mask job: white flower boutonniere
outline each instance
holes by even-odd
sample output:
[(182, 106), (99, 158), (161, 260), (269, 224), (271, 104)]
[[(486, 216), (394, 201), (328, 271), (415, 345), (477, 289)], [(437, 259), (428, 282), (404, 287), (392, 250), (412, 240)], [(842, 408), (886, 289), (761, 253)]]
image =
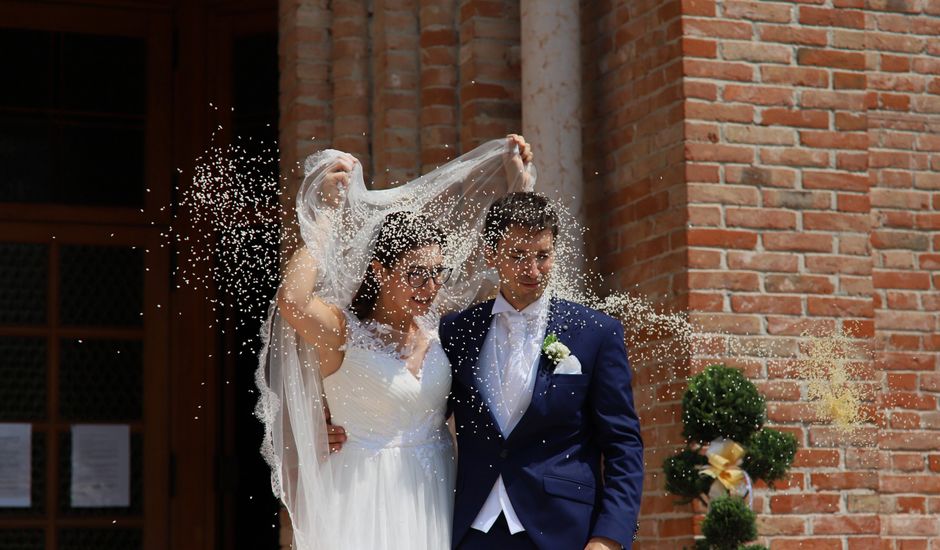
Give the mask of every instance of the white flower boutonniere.
[(553, 334), (549, 334), (545, 339), (542, 346), (542, 350), (546, 357), (553, 362), (552, 372), (557, 375), (575, 375), (582, 374), (581, 365), (577, 357), (571, 354), (570, 349), (558, 340), (557, 335)]
[(542, 344), (542, 351), (556, 366), (571, 354), (570, 349), (558, 340), (557, 335), (553, 333), (547, 335)]

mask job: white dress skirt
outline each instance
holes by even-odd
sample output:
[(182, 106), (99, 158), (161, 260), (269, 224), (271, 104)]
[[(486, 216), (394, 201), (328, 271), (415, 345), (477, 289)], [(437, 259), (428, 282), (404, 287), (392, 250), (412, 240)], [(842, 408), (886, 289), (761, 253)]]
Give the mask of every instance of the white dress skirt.
[(432, 338), (419, 375), (413, 374), (394, 350), (375, 337), (374, 328), (348, 315), (348, 336), (344, 361), (337, 372), (322, 381), (333, 424), (345, 427), (348, 438), (339, 452), (331, 454), (327, 461), (332, 477), (333, 494), (326, 498), (335, 529), (327, 525), (308, 535), (317, 538), (310, 547), (331, 549), (410, 550), (447, 550), (450, 546), (456, 469), (453, 445), (444, 417), (451, 380), (450, 364), (437, 338)]

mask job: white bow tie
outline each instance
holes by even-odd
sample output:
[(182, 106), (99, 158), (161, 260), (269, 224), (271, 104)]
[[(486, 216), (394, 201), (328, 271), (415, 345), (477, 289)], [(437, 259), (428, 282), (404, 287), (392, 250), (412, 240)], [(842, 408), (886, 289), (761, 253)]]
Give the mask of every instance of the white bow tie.
[(511, 310), (501, 311), (500, 314), (501, 315), (508, 320), (513, 321), (524, 321), (528, 322), (533, 320), (537, 318), (537, 313), (529, 312), (522, 312)]
[(501, 314), (510, 333), (522, 335), (526, 333), (532, 323), (536, 320), (536, 316), (526, 315), (522, 313), (514, 311), (506, 311), (501, 313)]

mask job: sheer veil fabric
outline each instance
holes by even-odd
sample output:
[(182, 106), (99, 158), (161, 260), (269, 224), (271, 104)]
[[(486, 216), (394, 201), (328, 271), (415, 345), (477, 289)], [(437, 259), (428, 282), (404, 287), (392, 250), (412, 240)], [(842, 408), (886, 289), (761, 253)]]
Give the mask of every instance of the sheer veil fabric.
[[(319, 201), (319, 186), (342, 152), (330, 149), (310, 156), (305, 163), (305, 178), (297, 198), (296, 213), (304, 245), (318, 261), (319, 271), (314, 293), (345, 312), (362, 280), (372, 254), (372, 243), (384, 218), (391, 212), (406, 211), (426, 214), (441, 225), (448, 237), (444, 262), (455, 271), (421, 324), (434, 333), (441, 313), (459, 310), (494, 294), (498, 280), (485, 266), (482, 251), (482, 226), (488, 205), (510, 191), (531, 190), (535, 182), (535, 166), (527, 165), (528, 177), (506, 168), (513, 154), (506, 139), (492, 140), (425, 175), (393, 189), (367, 190), (360, 165), (356, 164), (341, 205), (330, 209)], [(327, 394), (336, 401), (338, 392), (361, 390), (367, 377), (372, 383), (367, 403), (403, 397), (399, 390), (411, 382), (374, 372), (390, 365), (387, 356), (347, 352), (341, 371), (327, 379), (328, 393), (320, 376), (317, 348), (298, 337), (294, 329), (281, 317), (273, 301), (262, 335), (264, 343), (255, 377), (260, 393), (256, 414), (265, 425), (262, 453), (272, 469), (272, 488), (289, 512), (294, 531), (294, 547), (299, 550), (335, 550), (356, 539), (349, 534), (364, 530), (375, 530), (373, 541), (387, 536), (421, 537), (393, 525), (363, 525), (381, 521), (381, 508), (402, 505), (397, 502), (374, 502), (384, 494), (359, 487), (353, 496), (348, 472), (355, 467), (353, 452), (329, 453), (324, 412)], [(452, 500), (452, 493), (441, 478), (441, 487), (428, 487), (414, 493), (409, 485), (420, 482), (405, 475), (393, 463), (381, 466), (385, 476), (399, 475), (402, 479), (379, 479), (374, 483), (390, 487), (387, 495), (402, 494), (421, 500), (440, 494)], [(447, 377), (432, 377), (440, 387), (432, 394), (434, 402), (419, 405), (432, 416), (402, 420), (418, 424), (442, 418), (449, 381), (446, 360), (435, 368)], [(347, 344), (353, 332), (363, 330), (348, 314)], [(446, 466), (423, 461), (424, 466), (445, 477)], [(364, 378), (344, 381), (339, 375), (345, 369)], [(439, 529), (440, 518), (428, 518), (427, 530)], [(407, 432), (416, 426), (401, 425), (379, 428)], [(421, 541), (411, 546), (400, 540), (388, 547), (422, 547)], [(369, 421), (359, 417), (343, 419), (350, 423)], [(376, 381), (388, 380), (388, 388), (375, 385)], [(351, 501), (361, 503), (359, 512), (350, 506)], [(430, 362), (444, 354), (429, 353)]]

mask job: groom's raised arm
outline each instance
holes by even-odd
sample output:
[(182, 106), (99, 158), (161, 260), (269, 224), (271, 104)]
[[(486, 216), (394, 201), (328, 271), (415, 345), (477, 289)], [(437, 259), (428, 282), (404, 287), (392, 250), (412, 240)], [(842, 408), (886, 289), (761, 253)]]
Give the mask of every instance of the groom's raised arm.
[(603, 454), (604, 487), (596, 521), (591, 532), (591, 537), (603, 537), (616, 541), (626, 549), (631, 548), (638, 518), (642, 492), (644, 468), (643, 459), (643, 445), (638, 417), (635, 410), (631, 384), (632, 376), (627, 355), (622, 324), (618, 320), (600, 329), (606, 331), (594, 370), (590, 397), (596, 437)]

